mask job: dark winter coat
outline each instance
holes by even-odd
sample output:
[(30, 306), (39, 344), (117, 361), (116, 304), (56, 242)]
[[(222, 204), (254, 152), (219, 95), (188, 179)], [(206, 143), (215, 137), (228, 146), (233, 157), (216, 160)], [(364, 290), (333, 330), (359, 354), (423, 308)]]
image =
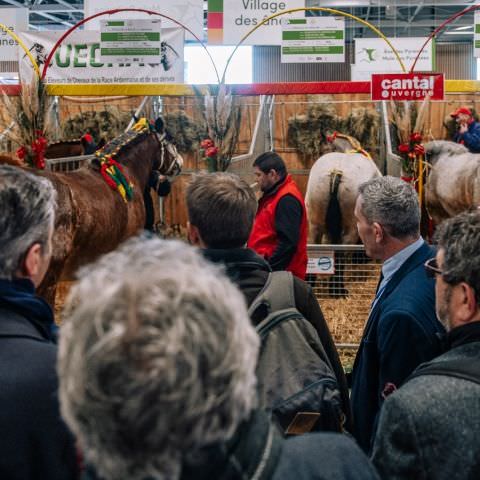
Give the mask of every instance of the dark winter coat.
[[(263, 288), (271, 270), (269, 264), (252, 250), (247, 248), (238, 248), (236, 249), (204, 249), (204, 254), (209, 260), (226, 266), (226, 272), (230, 279), (237, 285), (244, 295), (249, 306)], [(309, 322), (313, 325), (317, 332), (324, 348), (339, 384), (347, 420), (345, 425), (347, 429), (351, 431), (351, 414), (350, 410), (348, 388), (344, 372), (334, 343), (328, 327), (318, 302), (311, 288), (306, 282), (294, 277), (294, 291), (296, 307)], [(259, 318), (253, 318), (254, 324), (258, 324), (266, 316), (259, 312)]]
[[(472, 480), (480, 478), (480, 384), (463, 379), (440, 375), (423, 375), (412, 379), (386, 400), (381, 413), (378, 432), (373, 451), (373, 459), (383, 477), (394, 480), (430, 480)], [(429, 363), (437, 365), (447, 361), (464, 361), (477, 366), (477, 370), (480, 374), (480, 321), (454, 329), (448, 335), (453, 348)]]
[[(57, 394), (58, 388), (56, 369), (57, 347), (53, 342), (51, 322), (49, 318), (42, 318), (41, 311), (48, 312), (48, 306), (34, 295), (33, 284), (26, 280), (18, 283), (18, 289), (9, 287), (6, 281), (0, 279), (0, 478), (7, 480), (67, 480), (77, 478), (77, 464), (73, 438), (60, 417)], [(27, 317), (29, 309), (33, 315)]]
[(420, 363), (430, 360), (441, 353), (441, 344), (439, 336), (445, 331), (438, 321), (435, 312), (435, 303), (434, 280), (427, 277), (424, 268), (425, 261), (435, 255), (434, 250), (425, 243), (410, 256), (388, 282), (384, 291), (371, 312), (364, 330), (362, 341), (354, 363), (352, 375), (352, 393), (351, 397), (354, 425), (354, 435), (364, 451), (369, 452), (376, 427), (378, 416), (385, 394), (398, 387)]

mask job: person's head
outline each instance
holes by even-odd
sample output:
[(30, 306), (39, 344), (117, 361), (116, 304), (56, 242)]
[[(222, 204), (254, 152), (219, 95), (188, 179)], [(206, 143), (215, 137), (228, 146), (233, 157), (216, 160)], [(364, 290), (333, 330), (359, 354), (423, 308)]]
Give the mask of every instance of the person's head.
[(29, 278), (36, 287), (40, 284), (47, 270), (51, 255), (51, 241), (53, 232), (56, 203), (56, 192), (48, 179), (37, 176), (15, 167), (0, 164), (0, 278), (10, 280), (17, 278)]
[(264, 192), (270, 189), (278, 182), (286, 177), (287, 173), (285, 162), (283, 160), (276, 152), (265, 152), (256, 158), (253, 164), (255, 177), (261, 191)]
[(472, 111), (467, 107), (463, 106), (458, 108), (450, 114), (451, 117), (455, 119), (456, 123), (459, 124), (469, 123), (473, 118)]
[(360, 185), (354, 212), (357, 222), (358, 233), (365, 247), (366, 253), (370, 258), (385, 260), (406, 246), (419, 238), (420, 212), (417, 194), (411, 185), (398, 178), (390, 176), (385, 176), (370, 180)]
[(164, 241), (152, 238), (135, 238), (80, 272), (79, 280), (68, 298), (60, 340), (58, 368), (60, 383), (59, 389), (62, 415), (78, 439), (87, 460), (105, 480), (124, 478), (139, 480), (147, 478), (178, 478), (183, 465), (202, 455), (202, 449), (230, 439), (242, 421), (248, 419), (257, 402), (255, 369), (260, 341), (249, 319), (243, 296), (216, 265), (209, 264), (195, 248), (178, 241)]
[(437, 316), (447, 330), (475, 321), (480, 321), (480, 257), (478, 253), (480, 249), (480, 212), (465, 212), (443, 222), (436, 231), (435, 238), (438, 248), (436, 257), (425, 263), (426, 271), (436, 277), (436, 304)]
[(191, 243), (204, 248), (237, 248), (245, 246), (251, 231), (257, 207), (257, 202), (253, 191), (246, 182), (236, 175), (228, 173), (202, 173), (194, 176), (187, 188), (186, 199), (189, 221), (188, 229)]

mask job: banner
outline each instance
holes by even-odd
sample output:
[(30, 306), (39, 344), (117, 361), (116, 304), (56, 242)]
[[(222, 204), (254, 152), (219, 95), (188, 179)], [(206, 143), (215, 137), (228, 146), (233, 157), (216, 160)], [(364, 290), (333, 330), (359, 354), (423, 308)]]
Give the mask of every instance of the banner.
[[(28, 9), (24, 8), (0, 8), (0, 22), (18, 35), (19, 32), (28, 30)], [(23, 51), (18, 45), (11, 35), (7, 34), (4, 30), (0, 30), (0, 62), (17, 62), (19, 51)], [(10, 64), (8, 65), (4, 65), (0, 69), (2, 77), (16, 77), (19, 72), (10, 71), (15, 68)]]
[[(66, 84), (78, 83), (87, 84), (115, 84), (138, 83), (148, 84), (157, 83), (183, 83), (184, 66), (183, 57), (184, 29), (180, 28), (173, 29), (162, 29), (161, 55), (160, 64), (142, 63), (105, 63), (100, 60), (100, 32), (82, 31), (74, 31), (55, 52), (52, 63), (47, 71), (47, 83)], [(64, 33), (55, 31), (41, 31), (43, 32), (21, 33), (20, 38), (29, 46), (42, 71), (49, 53), (57, 40)], [(20, 56), (20, 66), (22, 78), (30, 78), (33, 69), (29, 60), (22, 52)]]
[[(208, 44), (237, 45), (241, 39), (245, 35), (263, 20), (275, 14), (285, 10), (305, 7), (305, 0), (284, 0), (280, 1), (272, 0), (267, 1), (261, 0), (208, 0)], [(247, 38), (243, 45), (282, 45), (282, 23), (286, 23), (289, 14), (271, 19)], [(303, 16), (301, 12), (297, 12), (295, 16)]]
[(399, 73), (397, 74), (372, 74), (371, 85), (371, 97), (373, 101), (386, 100), (422, 100), (429, 95), (431, 100), (444, 100), (444, 75), (439, 73), (424, 74), (416, 73)]
[[(133, 8), (149, 10), (168, 16), (189, 28), (198, 37), (203, 41), (204, 33), (204, 17), (203, 0), (143, 0), (140, 2), (137, 0), (84, 0), (84, 10), (85, 18), (101, 12), (114, 9), (129, 8)], [(108, 19), (115, 20), (116, 18), (129, 19), (145, 19), (152, 18), (150, 15), (140, 12), (120, 12), (111, 16), (103, 16), (93, 19), (85, 24), (85, 28), (89, 30), (100, 30), (100, 19)], [(162, 28), (176, 28), (180, 26), (175, 23), (164, 17), (153, 17), (155, 18), (162, 18)], [(186, 39), (191, 40), (195, 38), (186, 31)]]
[(282, 29), (281, 63), (345, 62), (345, 23), (343, 17), (312, 17), (314, 18), (294, 19), (287, 19)]
[[(355, 39), (355, 65), (352, 65), (351, 81), (369, 81), (372, 73), (395, 72), (402, 72), (401, 66), (392, 50), (385, 41), (379, 38), (370, 38), (366, 39)], [(397, 51), (405, 66), (408, 71), (411, 67), (422, 46), (425, 42), (427, 38), (419, 37), (406, 37), (404, 38), (390, 38), (388, 39)], [(435, 44), (433, 39), (423, 51), (415, 67), (415, 71), (422, 72), (426, 72), (435, 71)]]

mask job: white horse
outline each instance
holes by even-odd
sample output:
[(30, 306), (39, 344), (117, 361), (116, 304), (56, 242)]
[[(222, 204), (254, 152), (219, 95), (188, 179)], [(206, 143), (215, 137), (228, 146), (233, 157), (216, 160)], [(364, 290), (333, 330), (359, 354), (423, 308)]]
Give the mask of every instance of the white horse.
[(463, 145), (448, 141), (431, 141), (425, 145), (427, 159), (432, 167), (427, 179), (425, 191), (426, 207), (430, 216), (436, 224), (463, 211), (480, 205), (480, 154), (473, 154)]
[(309, 175), (305, 200), (309, 225), (309, 243), (321, 243), (326, 240), (330, 244), (357, 244), (359, 239), (354, 216), (354, 210), (359, 184), (383, 175), (367, 153), (363, 151), (355, 139), (342, 135), (334, 140), (334, 147), (344, 151), (328, 153), (322, 156), (314, 163)]

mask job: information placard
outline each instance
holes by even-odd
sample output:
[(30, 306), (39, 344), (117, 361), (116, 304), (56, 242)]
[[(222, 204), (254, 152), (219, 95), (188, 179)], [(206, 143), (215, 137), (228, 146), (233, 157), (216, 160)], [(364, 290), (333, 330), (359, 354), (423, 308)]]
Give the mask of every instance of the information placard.
[(155, 64), (159, 64), (161, 60), (161, 42), (160, 38), (161, 20), (139, 19), (127, 19), (125, 20), (101, 20), (100, 47), (100, 57), (102, 62), (124, 63), (127, 62), (139, 62)]
[(331, 275), (335, 274), (335, 255), (333, 250), (325, 250), (313, 257), (308, 257), (307, 270), (307, 274), (316, 274)]
[(476, 57), (480, 57), (480, 11), (476, 9), (474, 17), (474, 56)]
[(314, 17), (312, 18), (306, 18), (288, 19), (282, 29), (281, 63), (345, 62), (345, 23), (343, 17)]

